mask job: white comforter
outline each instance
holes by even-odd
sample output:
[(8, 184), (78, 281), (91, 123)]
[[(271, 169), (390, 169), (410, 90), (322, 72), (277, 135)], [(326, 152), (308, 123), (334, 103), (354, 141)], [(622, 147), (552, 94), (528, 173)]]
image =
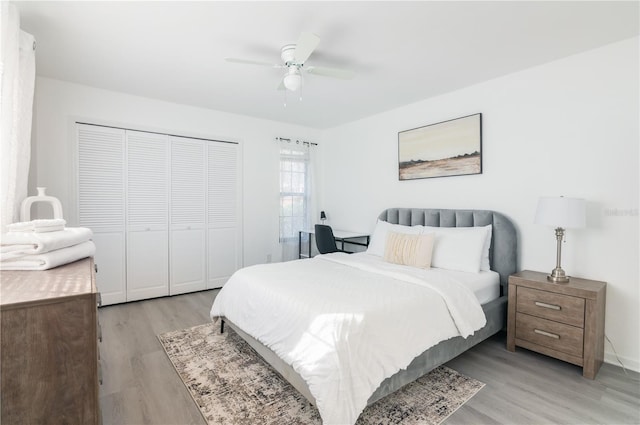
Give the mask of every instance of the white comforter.
[(335, 253), (298, 261), (254, 266), (240, 270), (231, 277), (217, 296), (211, 310), (212, 319), (223, 315), (247, 333), (268, 347), (293, 368), (306, 382), (315, 400), (324, 424), (353, 424), (366, 406), (367, 401), (383, 380), (409, 365), (416, 356), (441, 341), (460, 335), (467, 337), (485, 325), (487, 321), (474, 293), (442, 271), (437, 279), (422, 280), (427, 273), (419, 269), (389, 264), (372, 255)]

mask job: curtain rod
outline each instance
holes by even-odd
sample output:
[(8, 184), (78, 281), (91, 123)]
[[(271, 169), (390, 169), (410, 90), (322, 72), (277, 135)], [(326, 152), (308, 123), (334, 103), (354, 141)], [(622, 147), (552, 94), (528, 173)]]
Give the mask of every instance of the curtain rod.
[[(303, 141), (299, 140), (295, 140), (295, 143), (298, 144), (302, 144), (308, 146), (317, 146), (317, 143)], [(279, 137), (276, 137), (275, 140), (278, 141), (284, 141), (289, 143), (293, 143), (294, 141), (291, 139)]]

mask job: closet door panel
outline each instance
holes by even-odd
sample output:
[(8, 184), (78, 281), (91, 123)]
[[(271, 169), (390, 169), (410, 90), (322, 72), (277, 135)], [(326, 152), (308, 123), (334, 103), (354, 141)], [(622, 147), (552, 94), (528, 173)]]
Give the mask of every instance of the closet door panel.
[(127, 301), (131, 301), (168, 295), (168, 231), (129, 231), (127, 237)]
[(237, 230), (234, 228), (227, 228), (225, 229), (209, 229), (208, 240), (208, 276), (207, 289), (218, 288), (222, 287), (228, 279), (240, 266), (238, 262), (238, 246), (237, 242), (238, 238)]
[(99, 268), (99, 273), (96, 277), (97, 286), (103, 297), (103, 305), (126, 302), (125, 247), (125, 130), (76, 123), (77, 137), (78, 169), (77, 182), (77, 214), (79, 226), (89, 228), (94, 232), (93, 240), (96, 246), (95, 261)]
[(126, 281), (125, 258), (125, 235), (123, 231), (110, 233), (108, 232), (95, 232), (93, 236), (93, 240), (96, 246), (96, 252), (94, 256), (95, 263), (98, 270), (96, 277), (96, 284), (101, 295), (102, 305), (107, 305), (124, 302), (126, 301)]
[(127, 301), (166, 295), (169, 295), (168, 282), (169, 267), (168, 260), (168, 239), (169, 167), (168, 136), (134, 131), (126, 131), (127, 145)]
[(239, 211), (238, 204), (239, 197), (238, 172), (238, 145), (229, 143), (215, 142), (208, 143), (208, 206), (208, 219), (209, 227), (218, 228), (226, 228), (238, 226)]
[(174, 230), (171, 233), (171, 239), (170, 243), (171, 251), (171, 259), (170, 294), (173, 295), (207, 289), (206, 288), (205, 246), (206, 248), (205, 231), (204, 227), (196, 229)]
[(190, 225), (204, 225), (206, 212), (206, 146), (205, 141), (172, 136), (170, 140), (171, 144), (171, 226)]
[(170, 140), (171, 146), (171, 175), (170, 266), (170, 295), (206, 289), (206, 230), (205, 226), (206, 214), (206, 146), (204, 141), (193, 139), (171, 136)]
[(217, 142), (208, 142), (207, 153), (208, 168), (207, 205), (207, 226), (208, 230), (207, 241), (207, 257), (208, 271), (207, 288), (215, 288), (223, 286), (231, 275), (241, 267), (240, 216), (239, 202), (240, 198), (239, 181), (239, 148), (237, 144)]
[(168, 225), (168, 204), (169, 200), (168, 191), (168, 136), (156, 134), (131, 131), (127, 131), (127, 222), (128, 230), (142, 230), (148, 228), (166, 229)]

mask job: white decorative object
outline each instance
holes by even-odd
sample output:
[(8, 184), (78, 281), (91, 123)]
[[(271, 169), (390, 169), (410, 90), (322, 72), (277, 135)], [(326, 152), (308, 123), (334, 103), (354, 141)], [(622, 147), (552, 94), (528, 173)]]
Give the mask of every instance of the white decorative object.
[(20, 216), (20, 222), (31, 222), (30, 215), (31, 208), (34, 203), (39, 202), (50, 204), (53, 210), (53, 219), (63, 219), (62, 205), (58, 199), (54, 197), (46, 195), (46, 187), (37, 187), (38, 194), (35, 196), (28, 197), (24, 199), (21, 205)]

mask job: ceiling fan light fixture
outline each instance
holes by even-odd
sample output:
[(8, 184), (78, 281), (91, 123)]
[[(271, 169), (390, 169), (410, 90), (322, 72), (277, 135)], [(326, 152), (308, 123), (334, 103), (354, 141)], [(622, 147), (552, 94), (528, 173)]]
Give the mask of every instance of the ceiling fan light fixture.
[(283, 82), (285, 88), (291, 91), (297, 91), (301, 87), (302, 81), (302, 77), (298, 68), (290, 68), (288, 74), (284, 77)]
[(258, 60), (252, 60), (227, 57), (226, 61), (234, 63), (264, 66), (276, 69), (286, 69), (286, 73), (279, 82), (277, 90), (284, 92), (286, 100), (286, 91), (299, 92), (300, 96), (300, 100), (302, 100), (302, 69), (305, 68), (305, 73), (318, 75), (345, 80), (352, 79), (355, 75), (352, 71), (340, 69), (323, 67), (311, 66), (306, 65), (306, 62), (315, 50), (320, 41), (320, 37), (315, 34), (308, 32), (302, 32), (296, 44), (287, 44), (281, 48), (281, 64), (275, 64)]

